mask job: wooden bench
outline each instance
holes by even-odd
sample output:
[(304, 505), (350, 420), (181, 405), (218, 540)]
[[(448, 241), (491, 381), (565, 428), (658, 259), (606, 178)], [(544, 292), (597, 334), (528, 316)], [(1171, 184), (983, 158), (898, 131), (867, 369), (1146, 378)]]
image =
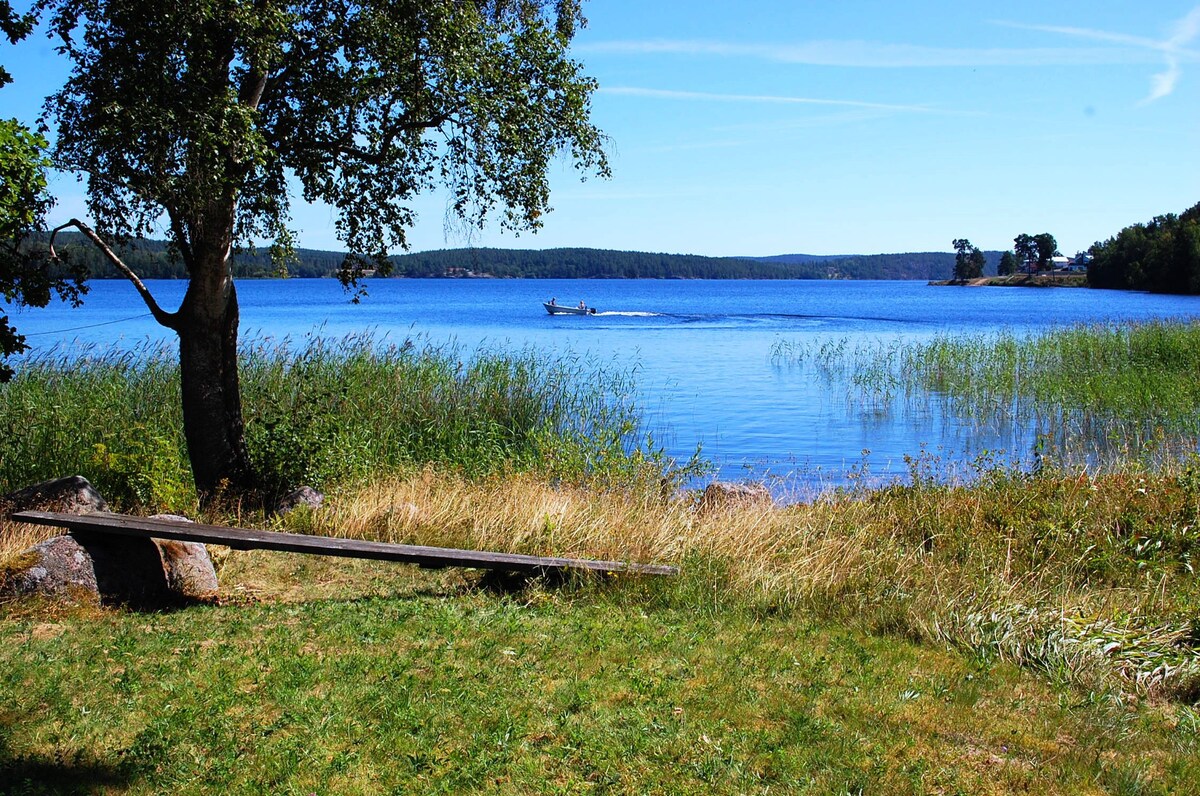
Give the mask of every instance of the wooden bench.
[(224, 545), (237, 550), (258, 549), (411, 563), (426, 568), (463, 567), (529, 573), (576, 570), (654, 575), (676, 575), (679, 569), (672, 566), (488, 552), (377, 542), (209, 525), (172, 520), (143, 518), (113, 513), (67, 514), (54, 512), (26, 511), (9, 515), (12, 521), (65, 528), (71, 533), (99, 533)]

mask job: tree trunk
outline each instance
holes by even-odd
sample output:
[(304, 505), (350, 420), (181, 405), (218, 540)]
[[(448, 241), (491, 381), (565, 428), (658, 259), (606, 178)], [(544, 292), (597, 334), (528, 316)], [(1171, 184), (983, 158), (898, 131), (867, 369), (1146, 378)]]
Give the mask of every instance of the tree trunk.
[(177, 328), (180, 344), (181, 389), (184, 428), (195, 484), (202, 503), (224, 493), (242, 493), (254, 489), (256, 485), (245, 442), (238, 370), (238, 337), (239, 315), (236, 291), (227, 263), (228, 251), (212, 251), (213, 262), (201, 263), (193, 271), (185, 297), (179, 312)]

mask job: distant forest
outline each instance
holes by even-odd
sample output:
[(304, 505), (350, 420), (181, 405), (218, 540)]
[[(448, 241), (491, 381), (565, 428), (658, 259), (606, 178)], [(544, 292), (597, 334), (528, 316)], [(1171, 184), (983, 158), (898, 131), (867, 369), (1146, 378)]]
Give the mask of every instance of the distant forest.
[[(488, 275), (493, 277), (548, 278), (753, 279), (916, 279), (925, 280), (949, 278), (953, 270), (954, 254), (940, 252), (835, 256), (791, 255), (755, 258), (715, 258), (692, 255), (663, 254), (592, 249), (511, 250), (482, 248), (433, 251), (409, 254), (393, 258), (396, 276), (431, 277), (450, 275)], [(1000, 255), (996, 251), (989, 258), (993, 271)]]
[[(420, 278), (697, 279), (811, 279), (946, 280), (953, 277), (955, 255), (951, 251), (865, 255), (823, 255), (787, 254), (764, 257), (715, 258), (702, 256), (574, 248), (535, 250), (464, 248), (411, 253), (392, 257), (392, 276)], [(1091, 246), (1088, 282), (1091, 287), (1200, 294), (1200, 207), (1199, 203), (1180, 214), (1167, 214), (1125, 228), (1112, 238)], [(187, 278), (184, 267), (162, 241), (141, 240), (117, 250), (134, 271), (146, 279)], [(120, 277), (99, 251), (78, 233), (60, 234), (59, 251), (73, 263), (85, 265), (94, 278)], [(292, 277), (334, 277), (345, 256), (341, 252), (299, 249), (286, 271)], [(266, 250), (234, 254), (234, 276), (242, 278), (279, 276)], [(995, 274), (1001, 252), (986, 252), (985, 274)]]
[(1200, 294), (1200, 203), (1179, 214), (1159, 215), (1149, 222), (1131, 225), (1106, 241), (1093, 245), (1089, 251), (1091, 258), (1088, 269), (1088, 282), (1091, 287), (1142, 290), (1165, 293)]
[[(718, 258), (699, 256), (577, 248), (538, 250), (478, 248), (429, 251), (391, 257), (394, 277), (446, 278), (465, 277), (582, 279), (895, 279), (934, 280), (951, 278), (955, 254), (943, 252), (828, 256), (795, 254), (770, 257)], [(125, 262), (144, 279), (187, 278), (185, 269), (163, 241), (140, 240), (118, 250)], [(57, 250), (73, 263), (84, 264), (94, 278), (114, 278), (120, 275), (95, 247), (77, 233), (61, 234)], [(345, 256), (340, 252), (298, 249), (286, 272), (293, 277), (330, 277), (335, 275)], [(251, 253), (241, 252), (234, 254), (234, 276), (241, 278), (278, 276), (266, 249)], [(994, 273), (999, 252), (988, 252), (989, 269)]]
[[(129, 245), (115, 248), (122, 260), (143, 279), (187, 279), (186, 269), (177, 257), (173, 257), (164, 241), (139, 239)], [(96, 247), (80, 233), (60, 233), (56, 242), (56, 252), (71, 263), (85, 265), (92, 278), (124, 278)], [(344, 257), (343, 253), (304, 249), (297, 251), (297, 259), (288, 265), (288, 275), (298, 277), (326, 277), (335, 274)], [(235, 277), (248, 278), (280, 276), (279, 270), (272, 265), (268, 250), (264, 248), (255, 252), (235, 252), (233, 270)]]

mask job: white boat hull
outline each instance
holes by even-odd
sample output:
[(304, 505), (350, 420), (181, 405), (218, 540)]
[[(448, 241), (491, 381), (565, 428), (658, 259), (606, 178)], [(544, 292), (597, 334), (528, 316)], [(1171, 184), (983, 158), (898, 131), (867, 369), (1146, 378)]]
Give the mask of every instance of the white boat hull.
[(549, 314), (554, 315), (560, 314), (567, 315), (592, 315), (596, 314), (596, 309), (589, 307), (585, 308), (559, 305), (548, 303), (543, 303), (544, 307)]

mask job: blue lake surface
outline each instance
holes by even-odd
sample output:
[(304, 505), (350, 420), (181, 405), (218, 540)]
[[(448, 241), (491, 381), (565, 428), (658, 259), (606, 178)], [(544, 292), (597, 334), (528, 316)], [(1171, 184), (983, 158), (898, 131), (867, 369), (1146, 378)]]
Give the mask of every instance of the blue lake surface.
[[(960, 288), (930, 286), (919, 282), (636, 280), (367, 280), (369, 295), (355, 306), (334, 279), (239, 281), (243, 338), (302, 339), (309, 335), (338, 338), (367, 331), (398, 343), (409, 337), (456, 343), (468, 353), (481, 347), (532, 348), (579, 357), (596, 367), (634, 368), (648, 426), (673, 455), (686, 459), (699, 444), (725, 478), (778, 478), (785, 484), (808, 487), (840, 483), (866, 460), (873, 474), (884, 477), (904, 472), (903, 457), (926, 448), (949, 460), (969, 459), (984, 450), (1027, 454), (1035, 436), (1032, 428), (979, 426), (970, 418), (954, 417), (936, 401), (911, 400), (885, 407), (864, 402), (843, 386), (832, 385), (806, 368), (776, 364), (770, 353), (778, 342), (925, 340), (941, 333), (977, 337), (1005, 329), (1021, 332), (1061, 325), (1200, 316), (1200, 298), (1077, 289)], [(80, 310), (57, 304), (43, 310), (7, 311), (35, 350), (83, 351), (89, 344), (131, 348), (151, 340), (171, 341), (171, 335), (153, 323), (129, 283), (97, 280)], [(551, 297), (570, 305), (583, 299), (600, 311), (596, 316), (549, 316), (540, 305)], [(147, 283), (165, 307), (177, 307), (186, 285), (180, 280)]]

